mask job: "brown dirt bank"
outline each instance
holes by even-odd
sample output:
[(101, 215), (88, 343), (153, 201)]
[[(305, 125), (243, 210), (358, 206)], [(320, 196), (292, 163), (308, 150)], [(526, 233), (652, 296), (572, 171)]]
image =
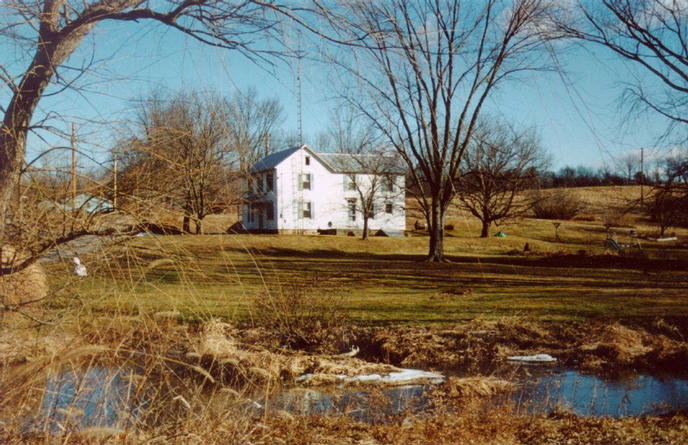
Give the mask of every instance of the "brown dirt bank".
[(688, 442), (687, 414), (683, 413), (663, 417), (614, 419), (604, 418), (591, 419), (562, 414), (535, 417), (514, 415), (507, 411), (482, 411), (478, 410), (457, 415), (443, 415), (420, 419), (406, 419), (386, 425), (369, 426), (341, 418), (310, 417), (287, 420), (274, 418), (269, 424), (274, 428), (289, 432), (286, 443), (320, 443), (347, 444), (351, 443), (384, 444), (430, 443), (435, 444), (573, 444), (679, 444)]
[(557, 358), (560, 365), (568, 366), (601, 373), (613, 373), (633, 370), (651, 372), (685, 372), (685, 365), (688, 361), (688, 337), (682, 330), (685, 326), (678, 327), (662, 319), (656, 319), (645, 326), (631, 325), (616, 321), (600, 321), (551, 323), (535, 321), (527, 318), (510, 317), (497, 320), (475, 320), (469, 323), (452, 327), (418, 326), (374, 328), (353, 328), (349, 335), (351, 342), (361, 348), (361, 357), (373, 361), (379, 361), (399, 366), (449, 370), (468, 375), (489, 372), (505, 362), (508, 356), (547, 353)]

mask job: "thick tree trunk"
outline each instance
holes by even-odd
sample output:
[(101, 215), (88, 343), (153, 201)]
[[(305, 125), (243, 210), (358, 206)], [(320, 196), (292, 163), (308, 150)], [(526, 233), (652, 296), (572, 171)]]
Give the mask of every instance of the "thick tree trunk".
[(480, 237), (483, 238), (487, 238), (489, 235), (489, 226), (490, 226), (489, 222), (483, 221), (482, 224), (481, 234)]
[(428, 222), (428, 228), (430, 239), (428, 255), (426, 260), (429, 262), (439, 262), (443, 261), (443, 249), (444, 227), (444, 218), (445, 216), (437, 200), (433, 200), (430, 216)]
[(363, 229), (362, 240), (367, 240), (368, 236), (368, 217), (364, 215), (363, 220)]
[(188, 215), (184, 215), (182, 225), (182, 232), (186, 233), (190, 233), (190, 218)]
[(59, 34), (54, 30), (60, 2), (47, 1), (39, 29), (39, 40), (34, 58), (25, 72), (6, 109), (0, 131), (0, 233), (4, 233), (7, 220), (7, 210), (24, 161), (27, 133), (36, 107), (55, 72), (55, 67), (65, 61), (95, 24), (90, 24), (75, 28), (68, 34)]

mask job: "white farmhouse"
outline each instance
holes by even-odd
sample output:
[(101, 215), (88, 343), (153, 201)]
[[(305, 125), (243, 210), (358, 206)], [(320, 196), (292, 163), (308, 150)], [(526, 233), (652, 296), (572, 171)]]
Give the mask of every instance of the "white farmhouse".
[[(316, 153), (306, 145), (268, 155), (256, 163), (251, 170), (251, 180), (247, 182), (244, 198), (248, 204), (244, 206), (242, 217), (244, 227), (250, 232), (284, 233), (361, 233), (363, 228), (362, 205), (361, 193), (373, 198), (363, 198), (373, 203), (368, 222), (369, 232), (375, 234), (382, 230), (385, 234), (393, 236), (403, 235), (405, 228), (405, 172), (398, 162), (387, 162), (384, 166), (379, 162), (380, 156), (324, 153)], [(375, 169), (370, 161), (376, 160)]]

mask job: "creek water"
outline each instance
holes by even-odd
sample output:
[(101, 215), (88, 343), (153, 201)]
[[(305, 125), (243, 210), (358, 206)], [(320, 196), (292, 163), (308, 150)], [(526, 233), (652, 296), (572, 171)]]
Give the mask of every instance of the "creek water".
[(48, 379), (39, 415), (26, 425), (27, 432), (48, 431), (54, 434), (69, 426), (79, 430), (92, 427), (127, 428), (133, 424), (141, 409), (145, 409), (145, 403), (139, 403), (135, 400), (134, 389), (129, 383), (129, 377), (133, 371), (119, 368), (103, 367), (94, 367), (85, 371), (71, 370)]
[[(619, 379), (608, 379), (570, 369), (530, 366), (527, 371), (513, 374), (509, 379), (517, 383), (517, 389), (511, 396), (519, 412), (525, 414), (544, 413), (563, 408), (581, 416), (607, 416), (612, 417), (654, 415), (688, 408), (688, 378), (634, 375)], [(41, 430), (55, 432), (62, 426), (71, 425), (81, 429), (94, 426), (124, 428), (131, 426), (146, 404), (136, 400), (128, 375), (134, 371), (99, 366), (83, 372), (70, 371), (48, 380), (44, 399), (37, 419), (26, 424), (29, 431)], [(361, 421), (372, 423), (384, 422), (390, 416), (403, 412), (432, 414), (431, 385), (409, 385), (377, 388), (354, 389), (344, 386), (326, 389), (294, 388), (284, 390), (263, 403), (269, 411), (284, 410), (299, 415), (346, 415)]]
[(684, 377), (636, 374), (615, 378), (605, 378), (595, 375), (587, 374), (571, 369), (551, 369), (534, 367), (526, 377), (519, 378), (519, 389), (514, 395), (514, 400), (529, 412), (547, 412), (561, 408), (582, 416), (605, 417), (617, 417), (661, 414), (688, 408), (688, 379)]
[[(517, 383), (517, 390), (511, 395), (519, 413), (528, 414), (548, 413), (556, 409), (563, 409), (582, 416), (601, 417), (612, 417), (656, 415), (688, 408), (688, 379), (674, 376), (663, 377), (639, 374), (613, 379), (582, 373), (577, 370), (544, 366), (529, 366), (527, 372), (516, 373), (509, 379)], [(295, 388), (279, 394), (272, 402), (271, 408), (283, 409), (298, 414), (348, 415), (360, 420), (375, 422), (379, 419), (405, 411), (416, 413), (432, 410), (429, 386), (417, 385), (383, 388), (376, 391), (341, 389), (334, 391)]]

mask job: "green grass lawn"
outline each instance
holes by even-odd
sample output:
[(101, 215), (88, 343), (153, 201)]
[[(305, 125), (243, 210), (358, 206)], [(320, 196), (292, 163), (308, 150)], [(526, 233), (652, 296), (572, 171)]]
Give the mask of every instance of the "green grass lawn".
[[(561, 242), (555, 242), (551, 221), (524, 219), (502, 227), (508, 238), (477, 239), (472, 229), (478, 225), (471, 221), (457, 221), (445, 241), (449, 264), (426, 264), (422, 260), (427, 248), (427, 237), (375, 238), (364, 241), (350, 237), (278, 235), (219, 235), (144, 237), (86, 258), (92, 274), (78, 284), (76, 294), (88, 307), (98, 310), (126, 312), (176, 310), (188, 318), (215, 316), (236, 320), (248, 320), (252, 315), (252, 300), (289, 291), (290, 286), (298, 286), (326, 301), (343, 306), (354, 321), (367, 324), (448, 323), (482, 317), (522, 315), (549, 320), (583, 319), (593, 317), (633, 318), (676, 317), (688, 316), (688, 273), (684, 247), (645, 242), (644, 259), (604, 255), (605, 229), (595, 222), (565, 222), (560, 229)], [(72, 295), (75, 289), (69, 285), (61, 292), (60, 267), (58, 263), (52, 269), (57, 294)], [(535, 252), (527, 256), (518, 253), (527, 241)]]

